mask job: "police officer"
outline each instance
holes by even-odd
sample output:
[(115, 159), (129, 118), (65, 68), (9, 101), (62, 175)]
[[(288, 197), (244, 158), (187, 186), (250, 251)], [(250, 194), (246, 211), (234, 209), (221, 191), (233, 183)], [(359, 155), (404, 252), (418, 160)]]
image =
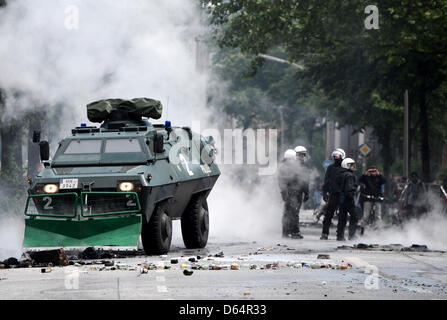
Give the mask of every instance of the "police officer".
[(335, 149), (332, 153), (332, 157), (334, 161), (326, 170), (323, 187), (323, 200), (328, 203), (324, 215), (322, 234), (320, 240), (328, 240), (329, 231), (333, 216), (339, 204), (339, 191), (335, 181), (338, 171), (341, 167), (341, 163), (345, 157), (345, 152), (341, 149)]
[(307, 165), (307, 161), (308, 157), (307, 154), (307, 149), (303, 146), (298, 146), (293, 150), (295, 150), (297, 159), (302, 163), (300, 164)]
[(341, 164), (341, 169), (337, 172), (336, 183), (340, 192), (339, 199), (339, 215), (337, 229), (337, 241), (345, 241), (344, 233), (347, 221), (347, 215), (348, 213), (350, 218), (349, 225), (349, 240), (355, 239), (355, 234), (357, 226), (357, 218), (354, 195), (357, 188), (356, 183), (356, 179), (353, 173), (355, 170), (355, 161), (350, 158), (345, 158)]
[(303, 199), (305, 202), (308, 198), (308, 184), (305, 178), (306, 171), (300, 160), (297, 161), (296, 151), (292, 149), (287, 149), (284, 155), (284, 160), (279, 168), (278, 179), (281, 195), (284, 202), (284, 210), (282, 220), (282, 233), (283, 237), (289, 237), (299, 239), (303, 238), (300, 232), (299, 225), (299, 212)]
[(301, 192), (302, 193), (299, 199), (302, 202), (307, 202), (309, 198), (309, 185), (311, 168), (310, 167), (307, 149), (303, 146), (298, 146), (293, 150), (295, 150), (298, 163), (298, 174)]

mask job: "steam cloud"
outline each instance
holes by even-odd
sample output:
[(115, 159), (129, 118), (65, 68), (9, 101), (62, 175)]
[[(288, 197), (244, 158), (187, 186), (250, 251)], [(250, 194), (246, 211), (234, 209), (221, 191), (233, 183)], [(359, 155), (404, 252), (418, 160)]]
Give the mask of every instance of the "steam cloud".
[[(206, 76), (197, 72), (195, 64), (195, 40), (203, 31), (196, 2), (179, 0), (161, 1), (134, 0), (121, 2), (106, 0), (85, 1), (77, 0), (48, 0), (44, 1), (26, 0), (10, 1), (0, 12), (0, 88), (6, 91), (6, 110), (2, 118), (20, 116), (22, 112), (40, 106), (45, 106), (51, 112), (55, 105), (63, 105), (65, 119), (57, 119), (64, 122), (68, 131), (79, 120), (86, 121), (86, 104), (97, 99), (148, 97), (162, 100), (166, 109), (169, 98), (169, 116), (174, 125), (188, 125), (188, 121), (195, 119), (204, 111)], [(22, 93), (17, 97), (16, 92)]]
[(1, 212), (2, 217), (0, 219), (0, 262), (10, 257), (14, 257), (19, 258), (22, 253), (22, 243), (24, 232), (24, 222), (23, 218), (17, 215), (12, 215), (10, 214), (5, 216), (5, 212)]
[(361, 242), (383, 244), (401, 244), (407, 246), (414, 244), (420, 244), (427, 245), (428, 249), (435, 250), (447, 250), (447, 233), (444, 231), (447, 230), (447, 215), (442, 210), (439, 195), (430, 192), (427, 196), (428, 202), (431, 206), (428, 213), (427, 213), (418, 219), (409, 221), (404, 224), (402, 228), (395, 227), (366, 235), (366, 237), (361, 239)]

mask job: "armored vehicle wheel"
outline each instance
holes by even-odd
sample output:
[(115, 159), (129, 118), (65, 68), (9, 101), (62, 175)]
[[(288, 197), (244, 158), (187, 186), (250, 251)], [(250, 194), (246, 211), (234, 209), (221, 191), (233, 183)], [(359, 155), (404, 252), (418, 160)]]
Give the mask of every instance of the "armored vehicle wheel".
[(207, 243), (209, 231), (209, 217), (208, 208), (206, 200), (203, 195), (195, 195), (191, 200), (182, 216), (181, 221), (181, 227), (183, 239), (185, 245), (188, 249), (199, 248), (204, 248)]
[(166, 203), (159, 203), (153, 213), (149, 222), (150, 223), (143, 223), (141, 235), (143, 247), (146, 254), (152, 255), (156, 255), (165, 254), (169, 251), (171, 243), (172, 237), (172, 221), (167, 212), (167, 208)]

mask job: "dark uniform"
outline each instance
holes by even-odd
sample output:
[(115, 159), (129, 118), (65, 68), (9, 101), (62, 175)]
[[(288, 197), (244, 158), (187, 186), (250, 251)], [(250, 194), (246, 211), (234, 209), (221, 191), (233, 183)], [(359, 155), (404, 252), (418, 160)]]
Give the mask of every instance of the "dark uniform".
[(282, 198), (284, 202), (284, 210), (282, 220), (282, 232), (283, 236), (291, 235), (296, 237), (300, 237), (299, 220), (299, 212), (303, 199), (303, 195), (307, 200), (309, 192), (309, 186), (308, 177), (309, 171), (308, 167), (294, 160), (285, 160), (279, 168), (278, 180)]
[(354, 238), (357, 226), (357, 217), (354, 196), (357, 187), (356, 183), (356, 179), (352, 171), (344, 168), (340, 168), (337, 174), (336, 179), (336, 183), (340, 192), (339, 195), (339, 215), (337, 229), (337, 240), (344, 240), (344, 233), (347, 221), (347, 214), (349, 213), (350, 220), (349, 223), (349, 238), (350, 240)]
[[(339, 192), (338, 187), (335, 180), (338, 172), (341, 168), (342, 159), (335, 159), (334, 163), (328, 166), (327, 170), (325, 175), (323, 187), (323, 194), (324, 200), (328, 202), (324, 215), (322, 235), (328, 236), (330, 227), (335, 211), (339, 204)], [(329, 194), (329, 197), (326, 195)]]

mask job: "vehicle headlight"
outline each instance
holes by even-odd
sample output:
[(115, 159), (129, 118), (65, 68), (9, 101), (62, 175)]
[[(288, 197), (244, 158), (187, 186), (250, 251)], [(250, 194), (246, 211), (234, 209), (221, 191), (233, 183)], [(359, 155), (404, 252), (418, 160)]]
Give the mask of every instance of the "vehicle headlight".
[(131, 182), (122, 182), (119, 184), (119, 188), (122, 192), (126, 192), (131, 191), (134, 189), (134, 184)]
[(57, 185), (55, 184), (46, 184), (43, 189), (45, 193), (56, 193), (58, 190), (59, 189)]

